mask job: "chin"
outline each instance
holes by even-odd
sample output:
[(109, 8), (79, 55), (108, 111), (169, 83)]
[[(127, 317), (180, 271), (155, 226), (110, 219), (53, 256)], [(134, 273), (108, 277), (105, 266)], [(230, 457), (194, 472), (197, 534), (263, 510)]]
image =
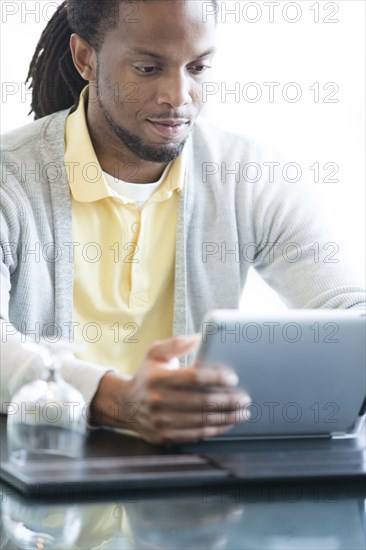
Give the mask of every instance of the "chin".
[[(148, 162), (161, 163), (168, 163), (175, 160), (179, 157), (183, 150), (185, 144), (187, 140), (187, 138), (181, 142), (177, 143), (173, 143), (170, 145), (165, 144), (159, 145), (155, 143), (151, 143), (147, 142), (141, 140), (139, 144), (130, 147), (131, 151), (139, 158), (143, 160)], [(123, 143), (126, 145), (126, 142)]]

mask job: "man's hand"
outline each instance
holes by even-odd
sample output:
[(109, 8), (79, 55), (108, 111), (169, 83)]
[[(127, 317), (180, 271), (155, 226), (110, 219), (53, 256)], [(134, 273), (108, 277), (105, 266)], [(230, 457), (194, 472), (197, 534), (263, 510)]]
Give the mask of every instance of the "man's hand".
[(149, 443), (160, 444), (179, 443), (195, 441), (223, 434), (235, 424), (248, 418), (246, 407), (250, 404), (250, 399), (244, 390), (237, 390), (238, 378), (233, 370), (220, 366), (204, 366), (198, 368), (194, 365), (188, 368), (174, 369), (171, 362), (174, 358), (183, 356), (192, 351), (199, 341), (198, 336), (192, 337), (179, 337), (157, 341), (150, 347), (142, 365), (136, 375), (128, 381), (116, 373), (107, 373), (102, 380), (91, 406), (92, 415), (91, 422), (134, 430)]

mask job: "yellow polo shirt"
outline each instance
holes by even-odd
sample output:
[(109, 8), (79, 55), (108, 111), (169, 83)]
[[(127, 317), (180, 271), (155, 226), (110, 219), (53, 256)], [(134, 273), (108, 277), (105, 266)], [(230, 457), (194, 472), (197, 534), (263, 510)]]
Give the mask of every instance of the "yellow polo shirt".
[(172, 336), (173, 324), (175, 257), (178, 196), (184, 185), (185, 161), (185, 151), (169, 168), (162, 183), (140, 210), (134, 201), (121, 195), (109, 186), (102, 172), (89, 135), (85, 114), (86, 88), (82, 93), (77, 110), (68, 116), (66, 126), (65, 162), (71, 190), (74, 252), (74, 293), (73, 317), (75, 340), (83, 344), (84, 349), (77, 354), (79, 358), (115, 368), (124, 374), (133, 375), (138, 369), (150, 344), (155, 340)]

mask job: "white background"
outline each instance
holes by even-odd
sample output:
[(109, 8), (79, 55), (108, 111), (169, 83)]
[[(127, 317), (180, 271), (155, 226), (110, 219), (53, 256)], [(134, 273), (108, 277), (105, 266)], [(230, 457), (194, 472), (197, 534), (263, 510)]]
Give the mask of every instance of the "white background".
[[(206, 113), (215, 123), (227, 129), (251, 135), (264, 141), (282, 153), (291, 161), (300, 164), (309, 175), (309, 184), (318, 186), (319, 193), (325, 195), (339, 223), (360, 271), (365, 272), (365, 44), (365, 2), (361, 0), (343, 0), (336, 2), (299, 0), (295, 2), (280, 1), (272, 3), (273, 17), (267, 2), (227, 1), (222, 3), (218, 16), (220, 41), (212, 79), (219, 87), (219, 92), (213, 97), (208, 98)], [(30, 61), (43, 28), (60, 2), (56, 1), (1, 1), (1, 133), (32, 121), (28, 116), (31, 95), (26, 93), (24, 82)], [(247, 311), (276, 310), (284, 307), (274, 293), (252, 272), (245, 290), (242, 304)], [(339, 166), (338, 183), (324, 183), (324, 177), (331, 172), (321, 172), (320, 182), (316, 184), (310, 166), (317, 162), (322, 166), (331, 161)], [(222, 97), (225, 84), (228, 90), (239, 86), (241, 95), (237, 103), (233, 94)], [(303, 95), (298, 102), (287, 101), (294, 97), (295, 88), (284, 88), (289, 83), (295, 83)], [(331, 99), (338, 101), (330, 104), (324, 101), (334, 87), (334, 82), (340, 89)], [(264, 82), (277, 82), (272, 103), (269, 99), (269, 88)], [(315, 102), (314, 91), (309, 88), (319, 82), (319, 101)], [(248, 101), (254, 98), (256, 89), (263, 95), (257, 102)], [(250, 83), (256, 83), (256, 87), (246, 87)]]

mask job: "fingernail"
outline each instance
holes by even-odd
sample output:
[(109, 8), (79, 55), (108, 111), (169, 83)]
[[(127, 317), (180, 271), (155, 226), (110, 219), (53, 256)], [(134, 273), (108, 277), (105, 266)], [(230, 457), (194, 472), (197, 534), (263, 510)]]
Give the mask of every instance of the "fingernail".
[(227, 373), (229, 374), (225, 374), (224, 379), (225, 384), (231, 386), (235, 386), (237, 385), (239, 380), (237, 375), (234, 373)]

